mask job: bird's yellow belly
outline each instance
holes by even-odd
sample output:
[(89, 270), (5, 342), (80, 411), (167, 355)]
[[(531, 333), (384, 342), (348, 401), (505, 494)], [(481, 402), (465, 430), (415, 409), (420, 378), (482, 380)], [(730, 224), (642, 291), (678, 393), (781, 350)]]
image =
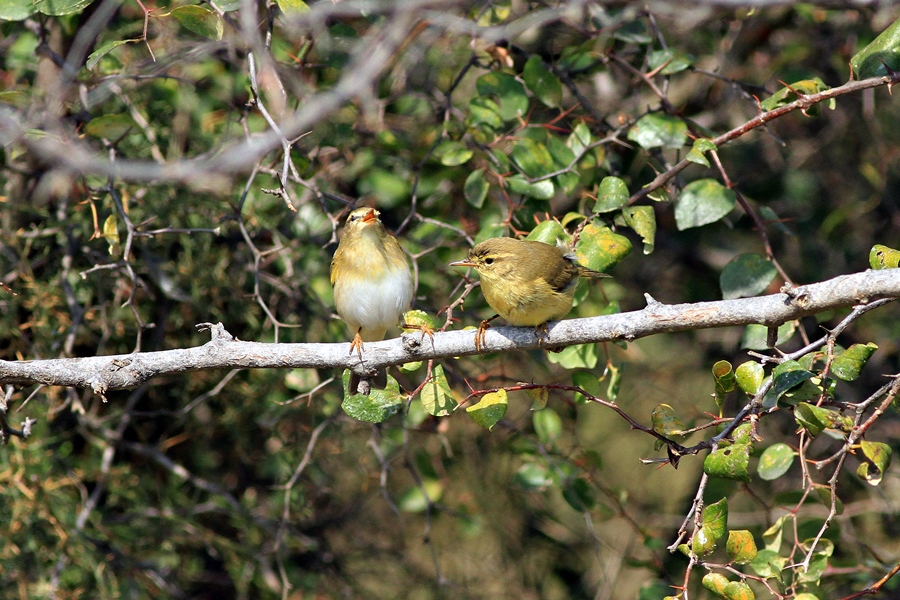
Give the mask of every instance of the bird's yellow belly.
[(562, 319), (570, 310), (574, 293), (574, 285), (571, 293), (562, 293), (549, 291), (539, 294), (540, 298), (531, 297), (513, 290), (505, 294), (498, 294), (493, 290), (483, 285), (483, 291), (487, 301), (509, 325), (520, 326), (538, 326), (550, 321)]

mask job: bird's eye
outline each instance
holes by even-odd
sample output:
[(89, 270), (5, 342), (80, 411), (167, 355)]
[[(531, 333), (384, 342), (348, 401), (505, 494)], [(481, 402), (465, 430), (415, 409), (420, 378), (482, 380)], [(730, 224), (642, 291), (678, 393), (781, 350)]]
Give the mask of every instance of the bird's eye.
[(484, 261), (485, 264), (489, 265), (493, 264), (494, 260), (493, 258), (488, 258), (484, 259)]

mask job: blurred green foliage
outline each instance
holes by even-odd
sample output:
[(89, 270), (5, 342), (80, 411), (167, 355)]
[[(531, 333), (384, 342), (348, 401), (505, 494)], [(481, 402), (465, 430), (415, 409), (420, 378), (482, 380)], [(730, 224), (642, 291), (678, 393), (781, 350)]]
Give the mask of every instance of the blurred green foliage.
[[(833, 110), (793, 112), (716, 149), (707, 141), (769, 109), (849, 80), (849, 60), (900, 17), (891, 7), (828, 9), (809, 4), (748, 10), (674, 4), (526, 3), (374, 3), (363, 13), (355, 2), (278, 3), (284, 13), (253, 2), (151, 4), (146, 40), (141, 4), (127, 2), (97, 26), (98, 2), (9, 2), (0, 7), (0, 236), (2, 360), (89, 356), (197, 346), (209, 339), (194, 324), (219, 321), (240, 340), (345, 343), (350, 337), (333, 313), (328, 264), (349, 203), (376, 205), (409, 254), (418, 286), (414, 307), (431, 315), (437, 328), (474, 325), (492, 313), (477, 289), (459, 304), (463, 280), (447, 264), (464, 256), (470, 243), (501, 235), (565, 238), (587, 265), (610, 270), (615, 279), (581, 287), (571, 317), (640, 309), (645, 292), (668, 304), (777, 291), (773, 258), (794, 282), (812, 282), (867, 268), (872, 246), (892, 249), (900, 238), (900, 108), (883, 87), (838, 97)], [(12, 598), (204, 598), (403, 597), (642, 598), (684, 583), (687, 558), (667, 551), (697, 488), (704, 461), (684, 456), (677, 470), (640, 465), (638, 458), (659, 454), (650, 439), (584, 395), (615, 401), (644, 425), (666, 405), (662, 429), (699, 441), (719, 410), (709, 366), (721, 359), (744, 364), (741, 331), (724, 329), (563, 350), (472, 357), (392, 371), (403, 391), (420, 393), (377, 427), (346, 416), (340, 373), (323, 370), (204, 372), (158, 378), (133, 391), (109, 393), (107, 403), (89, 391), (48, 387), (9, 389), (9, 423), (37, 418), (30, 440), (12, 439), (0, 452), (3, 533), (0, 551), (0, 596)], [(800, 513), (788, 540), (770, 528), (776, 506), (796, 504), (810, 486), (784, 457), (785, 472), (747, 470), (770, 443), (801, 444), (791, 407), (824, 396), (859, 403), (900, 370), (898, 309), (889, 305), (852, 324), (846, 346), (879, 348), (854, 364), (852, 383), (835, 384), (820, 353), (790, 372), (803, 382), (777, 389), (781, 409), (758, 425), (764, 444), (747, 438), (718, 450), (706, 499), (722, 510), (702, 518), (703, 554), (751, 560), (746, 550), (725, 555), (726, 514), (745, 548), (764, 540), (753, 574), (801, 560), (828, 509)], [(840, 575), (785, 578), (784, 588), (828, 598), (857, 591), (886, 572), (900, 555), (895, 526), (868, 503), (873, 477), (889, 495), (900, 483), (885, 443), (855, 461), (838, 500), (857, 511), (833, 522), (813, 562), (841, 566)], [(289, 179), (283, 183), (281, 149), (253, 151), (272, 129), (263, 111), (289, 131), (292, 114), (329, 101), (323, 116), (291, 138)], [(819, 459), (840, 448), (826, 418), (811, 408), (804, 422)], [(812, 319), (786, 327), (785, 352), (822, 334)], [(158, 168), (154, 176), (106, 176), (100, 165)], [(869, 433), (879, 439), (897, 439), (893, 408)], [(692, 164), (664, 185), (643, 189), (686, 157)], [(747, 395), (720, 393), (724, 414), (736, 414)], [(538, 388), (497, 390), (466, 401), (470, 391), (514, 386), (520, 380)], [(731, 576), (708, 589), (746, 586)], [(187, 176), (171, 175), (180, 161), (191, 161)], [(690, 595), (706, 593), (695, 570)], [(782, 82), (816, 82), (792, 93)], [(369, 76), (375, 84), (343, 92)]]

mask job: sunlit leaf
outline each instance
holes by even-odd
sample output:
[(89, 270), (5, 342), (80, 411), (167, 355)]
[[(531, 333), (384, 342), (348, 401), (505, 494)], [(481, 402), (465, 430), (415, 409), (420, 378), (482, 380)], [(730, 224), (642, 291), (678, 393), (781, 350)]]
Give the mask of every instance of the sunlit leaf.
[(508, 404), (507, 390), (501, 389), (496, 392), (485, 394), (477, 404), (467, 407), (466, 411), (476, 423), (490, 430), (502, 419), (506, 412)]
[(451, 390), (443, 369), (442, 365), (436, 365), (433, 370), (431, 379), (424, 385), (420, 393), (423, 405), (427, 412), (432, 415), (440, 417), (449, 415), (455, 410), (457, 403), (453, 397)]
[(869, 262), (870, 268), (877, 270), (891, 268), (896, 268), (900, 267), (900, 250), (893, 249), (887, 246), (878, 244), (872, 247), (869, 256)]
[(61, 16), (78, 13), (82, 11), (91, 4), (93, 0), (34, 0), (34, 6), (38, 12), (46, 15), (55, 16)]
[(643, 253), (647, 255), (653, 252), (655, 245), (655, 238), (657, 226), (656, 217), (653, 207), (644, 205), (623, 207), (621, 213), (623, 218), (624, 224), (632, 229), (642, 238), (643, 246)]
[(680, 148), (687, 142), (687, 125), (679, 118), (664, 114), (652, 113), (640, 118), (628, 131), (627, 139), (635, 142), (645, 149), (649, 149), (662, 147), (669, 148)]
[(629, 196), (628, 189), (624, 181), (618, 177), (610, 176), (606, 176), (602, 180), (597, 193), (597, 200), (593, 208), (593, 212), (598, 213), (610, 212), (619, 209), (627, 203)]
[(529, 101), (523, 85), (514, 76), (498, 71), (492, 71), (480, 77), (476, 82), (476, 88), (478, 93), (483, 96), (495, 96), (499, 102), (499, 115), (503, 121), (511, 121), (524, 116), (528, 109)]
[(700, 179), (690, 183), (682, 190), (675, 205), (675, 214), (677, 229), (683, 230), (716, 222), (729, 214), (734, 207), (736, 200), (735, 193), (714, 179)]
[(685, 158), (689, 161), (698, 164), (708, 167), (710, 166), (709, 160), (706, 158), (705, 154), (710, 151), (716, 149), (716, 145), (709, 139), (705, 138), (699, 138), (694, 141), (691, 149)]
[(454, 140), (450, 140), (442, 143), (435, 149), (434, 155), (440, 162), (443, 166), (458, 166), (466, 163), (473, 156), (474, 152), (462, 143)]
[(204, 7), (197, 5), (186, 5), (173, 8), (169, 14), (177, 20), (182, 26), (191, 31), (209, 39), (216, 40), (221, 40), (223, 33), (223, 22), (220, 16), (213, 11)]
[(686, 428), (675, 412), (672, 406), (665, 404), (659, 404), (652, 410), (651, 417), (653, 430), (662, 435), (668, 437), (683, 435)]
[(752, 561), (757, 555), (757, 548), (752, 533), (746, 530), (733, 530), (729, 532), (726, 548), (727, 553), (731, 562), (738, 564), (746, 564)]
[(896, 71), (900, 70), (900, 17), (864, 48), (851, 58), (850, 62), (852, 78), (863, 79), (871, 77), (882, 77), (888, 74), (888, 68)]
[(757, 469), (759, 476), (764, 480), (773, 480), (778, 478), (785, 474), (791, 467), (797, 453), (786, 444), (778, 442), (765, 449), (760, 457)]
[(832, 371), (835, 376), (845, 381), (851, 381), (857, 379), (871, 356), (877, 350), (878, 346), (872, 342), (867, 344), (855, 344), (838, 355), (837, 355), (832, 363)]
[(400, 411), (403, 406), (404, 398), (401, 393), (397, 381), (391, 376), (387, 374), (387, 386), (383, 389), (373, 388), (368, 396), (358, 393), (348, 394), (350, 370), (345, 370), (342, 377), (344, 392), (344, 399), (341, 407), (347, 415), (361, 421), (373, 423), (382, 423)]
[(752, 396), (756, 394), (763, 382), (765, 377), (764, 368), (759, 363), (752, 361), (747, 361), (738, 366), (735, 372), (735, 376), (738, 386), (748, 395)]
[(705, 458), (703, 466), (704, 472), (710, 476), (745, 482), (750, 481), (749, 468), (750, 444), (733, 444), (733, 445), (717, 449)]
[(592, 223), (585, 226), (576, 244), (575, 251), (578, 262), (584, 266), (597, 271), (606, 272), (626, 257), (630, 252), (632, 248), (630, 241), (625, 237), (604, 226), (597, 226)]

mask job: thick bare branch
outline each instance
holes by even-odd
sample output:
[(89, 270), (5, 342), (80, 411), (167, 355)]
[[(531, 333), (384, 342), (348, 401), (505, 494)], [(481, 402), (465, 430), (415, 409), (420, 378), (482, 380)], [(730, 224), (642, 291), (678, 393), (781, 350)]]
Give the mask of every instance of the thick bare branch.
[[(420, 333), (406, 333), (401, 338), (365, 344), (363, 363), (348, 351), (348, 344), (305, 343), (279, 344), (238, 341), (219, 324), (212, 327), (213, 339), (201, 347), (111, 356), (29, 361), (0, 361), (0, 384), (30, 385), (37, 384), (89, 388), (101, 394), (109, 390), (132, 388), (155, 377), (202, 370), (244, 368), (350, 368), (362, 374), (387, 366), (425, 359), (444, 358), (475, 354), (475, 330), (440, 332), (429, 338)], [(784, 289), (782, 293), (759, 297), (689, 304), (665, 305), (651, 299), (645, 309), (620, 314), (552, 322), (542, 341), (533, 328), (497, 327), (487, 330), (481, 352), (524, 350), (617, 340), (632, 340), (660, 333), (752, 324), (776, 327), (782, 323), (822, 312), (866, 303), (883, 298), (900, 298), (900, 269), (888, 269), (841, 276), (824, 282)]]

